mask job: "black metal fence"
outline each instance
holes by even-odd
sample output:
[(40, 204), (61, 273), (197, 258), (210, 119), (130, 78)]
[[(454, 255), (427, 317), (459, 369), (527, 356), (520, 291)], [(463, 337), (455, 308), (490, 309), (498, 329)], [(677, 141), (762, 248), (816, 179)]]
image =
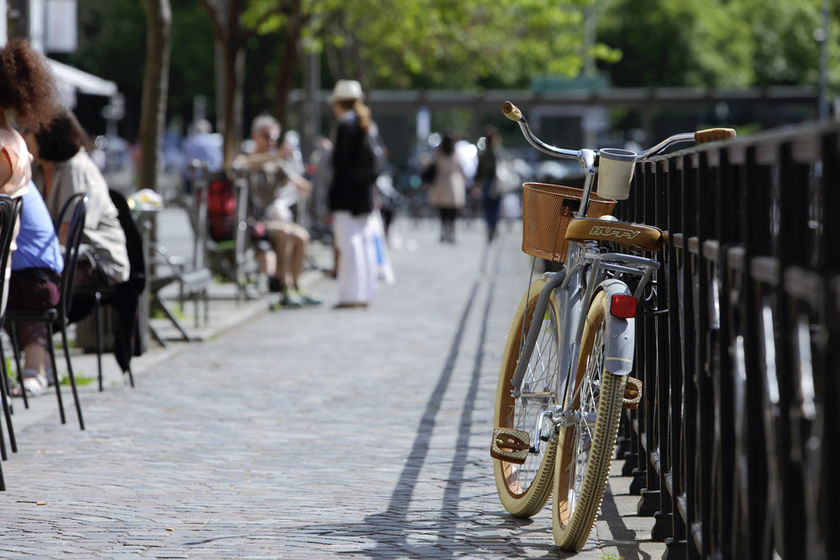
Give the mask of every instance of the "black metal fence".
[(830, 532), (840, 529), (840, 209), (840, 126), (798, 128), (703, 146), (638, 163), (632, 196), (619, 211), (622, 219), (656, 225), (668, 233), (668, 243), (659, 256), (662, 267), (644, 313), (637, 321), (637, 372), (644, 377), (645, 397), (639, 409), (627, 414), (619, 452), (623, 454), (625, 474), (634, 476), (630, 490), (640, 495), (638, 514), (656, 517), (651, 538), (668, 543), (666, 558), (745, 558), (826, 559), (838, 548)]

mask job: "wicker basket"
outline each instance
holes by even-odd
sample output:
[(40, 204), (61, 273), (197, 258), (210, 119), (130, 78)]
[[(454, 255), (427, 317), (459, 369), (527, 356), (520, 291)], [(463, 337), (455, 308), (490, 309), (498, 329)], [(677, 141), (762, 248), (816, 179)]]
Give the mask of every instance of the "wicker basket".
[[(574, 217), (573, 213), (578, 209), (582, 196), (582, 189), (558, 185), (539, 183), (524, 183), (523, 188), (523, 238), (522, 249), (524, 253), (540, 258), (560, 262), (565, 260), (568, 248), (568, 242), (565, 238), (565, 233), (569, 223)], [(616, 201), (599, 197), (592, 191), (586, 216), (595, 218), (611, 214)]]

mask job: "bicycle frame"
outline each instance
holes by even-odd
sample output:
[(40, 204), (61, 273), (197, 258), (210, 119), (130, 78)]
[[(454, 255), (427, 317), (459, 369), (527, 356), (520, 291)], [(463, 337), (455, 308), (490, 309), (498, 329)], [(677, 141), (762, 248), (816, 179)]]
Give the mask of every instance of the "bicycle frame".
[[(623, 281), (607, 276), (610, 271), (639, 276), (638, 286), (632, 295), (638, 299), (642, 294), (659, 262), (637, 256), (615, 253), (599, 253), (581, 246), (577, 243), (569, 243), (577, 247), (570, 248), (566, 270), (554, 273), (545, 273), (546, 282), (538, 298), (516, 371), (511, 380), (512, 393), (515, 398), (529, 398), (519, 390), (527, 370), (528, 358), (534, 350), (540, 330), (540, 326), (551, 298), (555, 301), (560, 313), (558, 328), (561, 339), (559, 343), (559, 373), (555, 390), (557, 407), (550, 415), (555, 427), (566, 422), (566, 410), (570, 402), (568, 390), (576, 385), (577, 367), (585, 315), (593, 298), (598, 291), (605, 291), (609, 297), (616, 295), (631, 295), (629, 288)], [(613, 374), (626, 375), (631, 372), (635, 341), (634, 318), (624, 319), (608, 315), (606, 330), (605, 367)], [(537, 419), (532, 440), (535, 452), (539, 450), (544, 414)]]

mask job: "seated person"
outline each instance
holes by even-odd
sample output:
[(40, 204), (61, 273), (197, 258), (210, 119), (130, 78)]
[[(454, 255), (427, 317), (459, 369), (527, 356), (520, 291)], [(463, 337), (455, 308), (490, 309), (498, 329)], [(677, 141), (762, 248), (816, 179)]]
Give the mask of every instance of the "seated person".
[[(70, 321), (78, 321), (92, 310), (93, 298), (83, 293), (99, 287), (114, 286), (128, 280), (130, 268), (124, 232), (118, 218), (118, 212), (111, 199), (106, 181), (85, 148), (91, 142), (71, 111), (64, 109), (49, 125), (28, 136), (31, 151), (40, 164), (42, 171), (44, 196), (47, 207), (54, 221), (58, 220), (59, 214), (65, 203), (73, 194), (84, 192), (88, 195), (87, 215), (84, 228), (74, 284), (82, 293), (74, 296), (70, 312)], [(63, 245), (66, 240), (71, 216), (66, 214), (64, 223), (55, 225), (59, 240)]]
[(252, 123), (251, 132), (255, 147), (253, 153), (238, 156), (234, 162), (234, 167), (246, 167), (249, 171), (249, 183), (250, 201), (249, 217), (263, 223), (272, 251), (263, 253), (261, 264), (268, 277), (269, 291), (281, 293), (280, 305), (296, 307), (306, 304), (320, 304), (321, 300), (300, 288), (299, 281), (303, 268), (309, 235), (305, 228), (294, 222), (291, 207), (299, 197), (308, 195), (312, 185), (287, 165), (289, 153), (285, 148), (276, 148), (281, 126), (273, 117), (264, 115), (256, 118)]
[[(12, 272), (9, 287), (8, 310), (31, 310), (52, 308), (58, 304), (60, 295), (60, 276), (63, 270), (63, 261), (53, 223), (42, 197), (34, 184), (30, 184), (27, 194), (23, 198), (17, 246), (11, 257)], [(21, 374), (23, 384), (28, 396), (39, 396), (46, 391), (48, 384), (49, 360), (47, 342), (48, 331), (45, 323), (33, 322), (18, 322), (16, 326), (18, 344), (24, 354), (24, 362)], [(20, 396), (20, 388), (15, 388), (13, 394)]]

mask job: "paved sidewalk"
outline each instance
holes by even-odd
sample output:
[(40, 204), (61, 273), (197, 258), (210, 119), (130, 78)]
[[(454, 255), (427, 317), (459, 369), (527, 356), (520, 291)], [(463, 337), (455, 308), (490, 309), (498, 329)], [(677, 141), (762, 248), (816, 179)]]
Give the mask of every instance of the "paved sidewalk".
[[(103, 360), (112, 369), (103, 394), (84, 386), (82, 396), (87, 431), (79, 432), (65, 391), (68, 425), (59, 426), (54, 396), (37, 398), (29, 411), (15, 402), (19, 452), (2, 464), (8, 490), (0, 495), (0, 558), (536, 558), (659, 558), (665, 546), (648, 542), (652, 520), (635, 516), (636, 497), (626, 496), (630, 479), (612, 478), (603, 513), (584, 552), (569, 557), (553, 548), (549, 510), (523, 522), (506, 515), (496, 499), (488, 447), (498, 364), (511, 316), (527, 280), (527, 258), (519, 252), (519, 231), (507, 232), (487, 251), (480, 227), (460, 224), (458, 245), (438, 245), (436, 225), (400, 219), (392, 253), (397, 283), (383, 288), (369, 310), (331, 310), (335, 288), (333, 281), (310, 275), (311, 287), (329, 297), (322, 307), (268, 312), (265, 299), (241, 304), (215, 299), (211, 311), (212, 328), (202, 343), (179, 343), (134, 360), (137, 388), (125, 388), (109, 354)], [(89, 377), (96, 370), (93, 356), (85, 355), (73, 362)]]

